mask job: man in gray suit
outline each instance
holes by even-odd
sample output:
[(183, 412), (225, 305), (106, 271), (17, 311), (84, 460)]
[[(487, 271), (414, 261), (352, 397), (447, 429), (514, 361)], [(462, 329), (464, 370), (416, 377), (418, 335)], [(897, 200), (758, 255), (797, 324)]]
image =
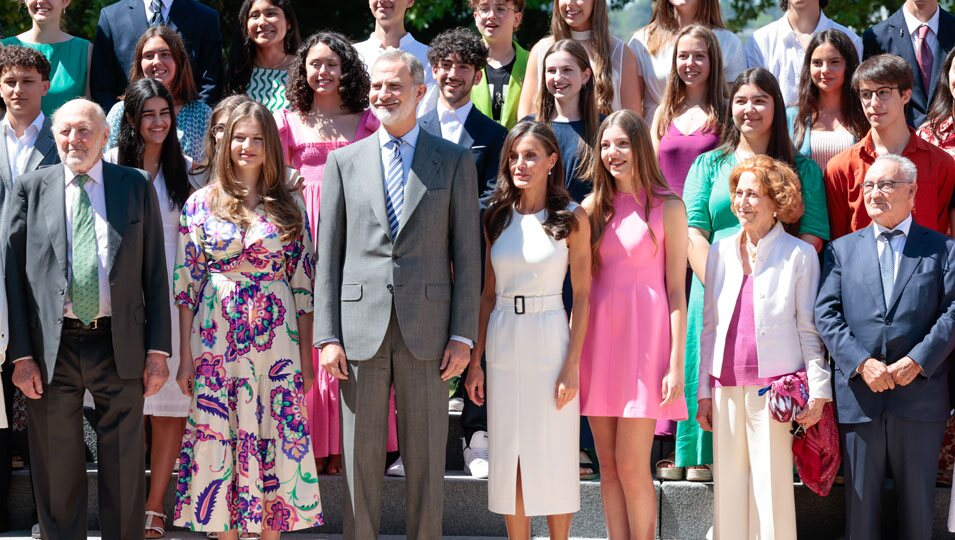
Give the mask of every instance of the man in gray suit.
[(343, 457), (346, 479), (345, 538), (365, 540), (379, 536), (382, 473), (385, 463), (389, 390), (394, 384), (398, 409), (398, 434), (407, 477), (407, 537), (416, 540), (441, 538), (447, 428), (447, 381), (465, 369), (477, 331), (480, 271), (477, 179), (471, 151), (420, 130), (415, 119), (415, 108), (426, 93), (423, 68), (413, 56), (397, 49), (381, 54), (371, 69), (370, 105), (383, 125), (376, 134), (332, 153), (325, 168), (320, 214), (316, 290), (315, 345), (321, 347), (321, 366), (340, 380), (343, 428)]
[[(51, 68), (49, 62), (41, 53), (25, 47), (10, 46), (0, 48), (0, 94), (6, 111), (0, 123), (0, 227), (0, 238), (5, 238), (4, 233), (8, 219), (8, 203), (17, 178), (21, 175), (47, 165), (58, 163), (59, 159), (50, 127), (51, 123), (41, 110), (42, 100), (49, 90)], [(11, 426), (0, 431), (0, 531), (9, 530), (7, 501), (12, 473), (11, 461), (14, 448), (18, 448), (21, 454), (26, 456), (25, 432), (14, 434)], [(11, 377), (12, 369), (5, 369), (0, 374), (3, 386), (4, 400), (0, 405), (6, 407), (7, 417), (12, 420), (13, 399), (15, 394)], [(4, 259), (0, 249), (0, 262)]]
[(54, 115), (53, 131), (62, 164), (19, 176), (12, 197), (5, 253), (6, 286), (11, 326), (7, 357), (13, 360), (13, 382), (28, 398), (28, 428), (34, 490), (42, 537), (51, 540), (85, 538), (87, 529), (87, 484), (82, 427), (83, 391), (90, 390), (100, 419), (98, 423), (100, 524), (103, 539), (124, 540), (143, 536), (145, 494), (143, 408), (144, 397), (158, 392), (168, 376), (166, 361), (171, 345), (168, 291), (160, 212), (157, 197), (145, 173), (101, 161), (108, 133), (105, 115), (98, 105), (78, 98), (63, 105)]

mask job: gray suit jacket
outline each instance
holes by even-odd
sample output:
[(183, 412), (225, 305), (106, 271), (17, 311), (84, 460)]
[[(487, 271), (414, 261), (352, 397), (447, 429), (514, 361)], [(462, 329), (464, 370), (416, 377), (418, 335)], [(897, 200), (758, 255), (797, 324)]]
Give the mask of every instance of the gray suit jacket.
[(340, 339), (350, 360), (367, 360), (377, 354), (388, 328), (393, 303), (402, 336), (410, 352), (420, 360), (440, 360), (451, 334), (476, 341), (481, 267), (478, 194), (475, 167), (470, 151), (420, 130), (407, 183), (400, 227), (396, 238), (392, 239), (386, 214), (383, 170), (377, 133), (332, 153), (325, 166), (319, 221), (318, 258), (314, 342)]
[[(33, 148), (27, 160), (25, 172), (34, 171), (42, 167), (59, 163), (59, 158), (51, 129), (51, 119), (46, 117), (39, 132)], [(9, 166), (9, 161), (6, 146), (0, 140), (0, 233), (5, 230), (9, 218), (8, 203), (14, 188), (13, 176)], [(0, 234), (0, 239), (6, 236)]]
[[(170, 295), (167, 282), (162, 225), (157, 196), (144, 172), (103, 162), (107, 220), (109, 224), (108, 249), (108, 266), (112, 311), (112, 339), (117, 372), (122, 379), (142, 378), (147, 349), (171, 352)], [(66, 238), (64, 166), (53, 166), (19, 176), (12, 196), (8, 236), (5, 245), (6, 288), (11, 327), (11, 336), (7, 357), (13, 360), (28, 356), (34, 357), (48, 382), (52, 379), (60, 341), (68, 280), (68, 248)]]

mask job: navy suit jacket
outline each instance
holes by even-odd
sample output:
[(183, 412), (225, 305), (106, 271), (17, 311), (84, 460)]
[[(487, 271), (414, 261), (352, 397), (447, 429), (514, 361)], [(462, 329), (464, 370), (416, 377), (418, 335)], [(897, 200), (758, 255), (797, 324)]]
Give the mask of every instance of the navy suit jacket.
[[(129, 81), (128, 76), (135, 54), (136, 43), (148, 27), (144, 0), (121, 0), (101, 9), (93, 45), (90, 85), (92, 99), (108, 111), (125, 91)], [(219, 15), (215, 10), (194, 0), (173, 0), (168, 16), (168, 24), (180, 34), (188, 52), (194, 78), (202, 100), (211, 106), (215, 105), (221, 94), (223, 71)]]
[[(459, 141), (452, 141), (471, 150), (477, 168), (478, 190), (482, 211), (486, 208), (486, 204), (496, 185), (496, 180), (500, 165), (500, 156), (504, 141), (507, 135), (507, 129), (490, 119), (475, 107), (472, 108), (464, 124)], [(437, 110), (433, 109), (419, 119), (419, 125), (427, 132), (440, 138), (442, 137), (440, 124)]]
[(906, 60), (912, 67), (914, 82), (911, 99), (906, 108), (906, 117), (909, 125), (917, 129), (924, 121), (938, 82), (941, 66), (947, 54), (955, 45), (955, 16), (943, 9), (939, 8), (939, 24), (936, 47), (933, 52), (934, 57), (930, 88), (924, 88), (911, 37), (908, 31), (901, 8), (887, 19), (865, 31), (862, 38), (864, 59), (883, 53), (895, 54)]
[[(874, 420), (887, 412), (897, 417), (927, 421), (944, 421), (949, 415), (947, 376), (949, 355), (955, 346), (955, 240), (913, 222), (904, 246), (888, 308), (883, 297), (875, 235), (872, 225), (838, 239), (828, 245), (816, 308), (816, 326), (835, 363), (834, 374), (836, 403), (839, 423), (861, 423)], [(862, 361), (871, 357), (891, 365), (907, 355), (921, 366), (922, 372), (910, 385), (875, 394), (855, 371)]]

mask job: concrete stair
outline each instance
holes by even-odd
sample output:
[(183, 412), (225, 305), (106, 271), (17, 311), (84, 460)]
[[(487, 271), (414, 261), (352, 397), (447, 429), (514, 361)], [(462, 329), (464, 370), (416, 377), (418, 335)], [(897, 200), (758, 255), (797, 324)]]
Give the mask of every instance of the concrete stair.
[[(463, 472), (462, 437), (458, 415), (452, 413), (449, 417), (449, 435), (445, 484), (444, 534), (448, 537), (496, 538), (506, 536), (503, 518), (487, 511), (487, 482), (469, 477)], [(655, 482), (658, 508), (657, 536), (664, 539), (703, 539), (711, 525), (713, 488), (711, 483), (679, 482)], [(844, 528), (844, 489), (836, 485), (828, 497), (819, 497), (798, 482), (795, 486), (799, 538), (822, 540), (841, 538)], [(331, 540), (341, 533), (344, 486), (342, 477), (322, 476), (319, 480), (326, 525), (306, 534), (289, 535), (294, 538)], [(581, 482), (581, 510), (575, 515), (571, 532), (574, 538), (606, 538), (598, 482)], [(384, 477), (383, 487), (381, 530), (383, 535), (403, 535), (405, 527), (404, 479)], [(35, 509), (27, 471), (16, 471), (10, 492), (11, 524), (14, 530), (28, 531), (34, 522)], [(937, 488), (935, 496), (933, 538), (955, 539), (946, 529), (950, 492), (949, 488)], [(895, 538), (895, 497), (890, 482), (883, 503), (882, 519), (886, 538)], [(94, 464), (88, 468), (89, 496), (89, 528), (95, 531), (99, 526), (96, 492), (97, 472)], [(175, 496), (175, 481), (171, 481), (166, 497), (166, 511), (171, 517)], [(535, 517), (533, 535), (547, 537), (546, 521)], [(670, 451), (666, 444), (654, 443), (653, 462)], [(194, 536), (177, 531), (168, 537), (193, 540)], [(14, 533), (0, 538), (19, 537)]]

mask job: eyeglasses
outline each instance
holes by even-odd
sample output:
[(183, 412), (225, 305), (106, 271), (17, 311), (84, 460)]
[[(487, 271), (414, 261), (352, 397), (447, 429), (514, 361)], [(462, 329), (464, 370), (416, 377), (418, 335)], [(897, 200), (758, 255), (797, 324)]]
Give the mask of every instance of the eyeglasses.
[(877, 97), (879, 101), (887, 101), (892, 95), (893, 90), (897, 90), (899, 87), (880, 87), (875, 90), (860, 90), (859, 93), (860, 100), (864, 103), (869, 102), (874, 94)]
[(893, 192), (897, 184), (908, 184), (908, 182), (885, 180), (875, 182), (863, 182), (863, 193), (869, 193), (877, 188), (880, 192), (888, 194)]
[(210, 128), (213, 134), (216, 135), (220, 135), (224, 133), (225, 129), (225, 125), (223, 124), (215, 124)]
[(497, 5), (493, 7), (486, 5), (481, 5), (475, 10), (479, 15), (483, 17), (488, 17), (492, 13), (497, 17), (501, 18), (506, 17), (509, 11), (514, 11), (513, 8), (502, 5)]

